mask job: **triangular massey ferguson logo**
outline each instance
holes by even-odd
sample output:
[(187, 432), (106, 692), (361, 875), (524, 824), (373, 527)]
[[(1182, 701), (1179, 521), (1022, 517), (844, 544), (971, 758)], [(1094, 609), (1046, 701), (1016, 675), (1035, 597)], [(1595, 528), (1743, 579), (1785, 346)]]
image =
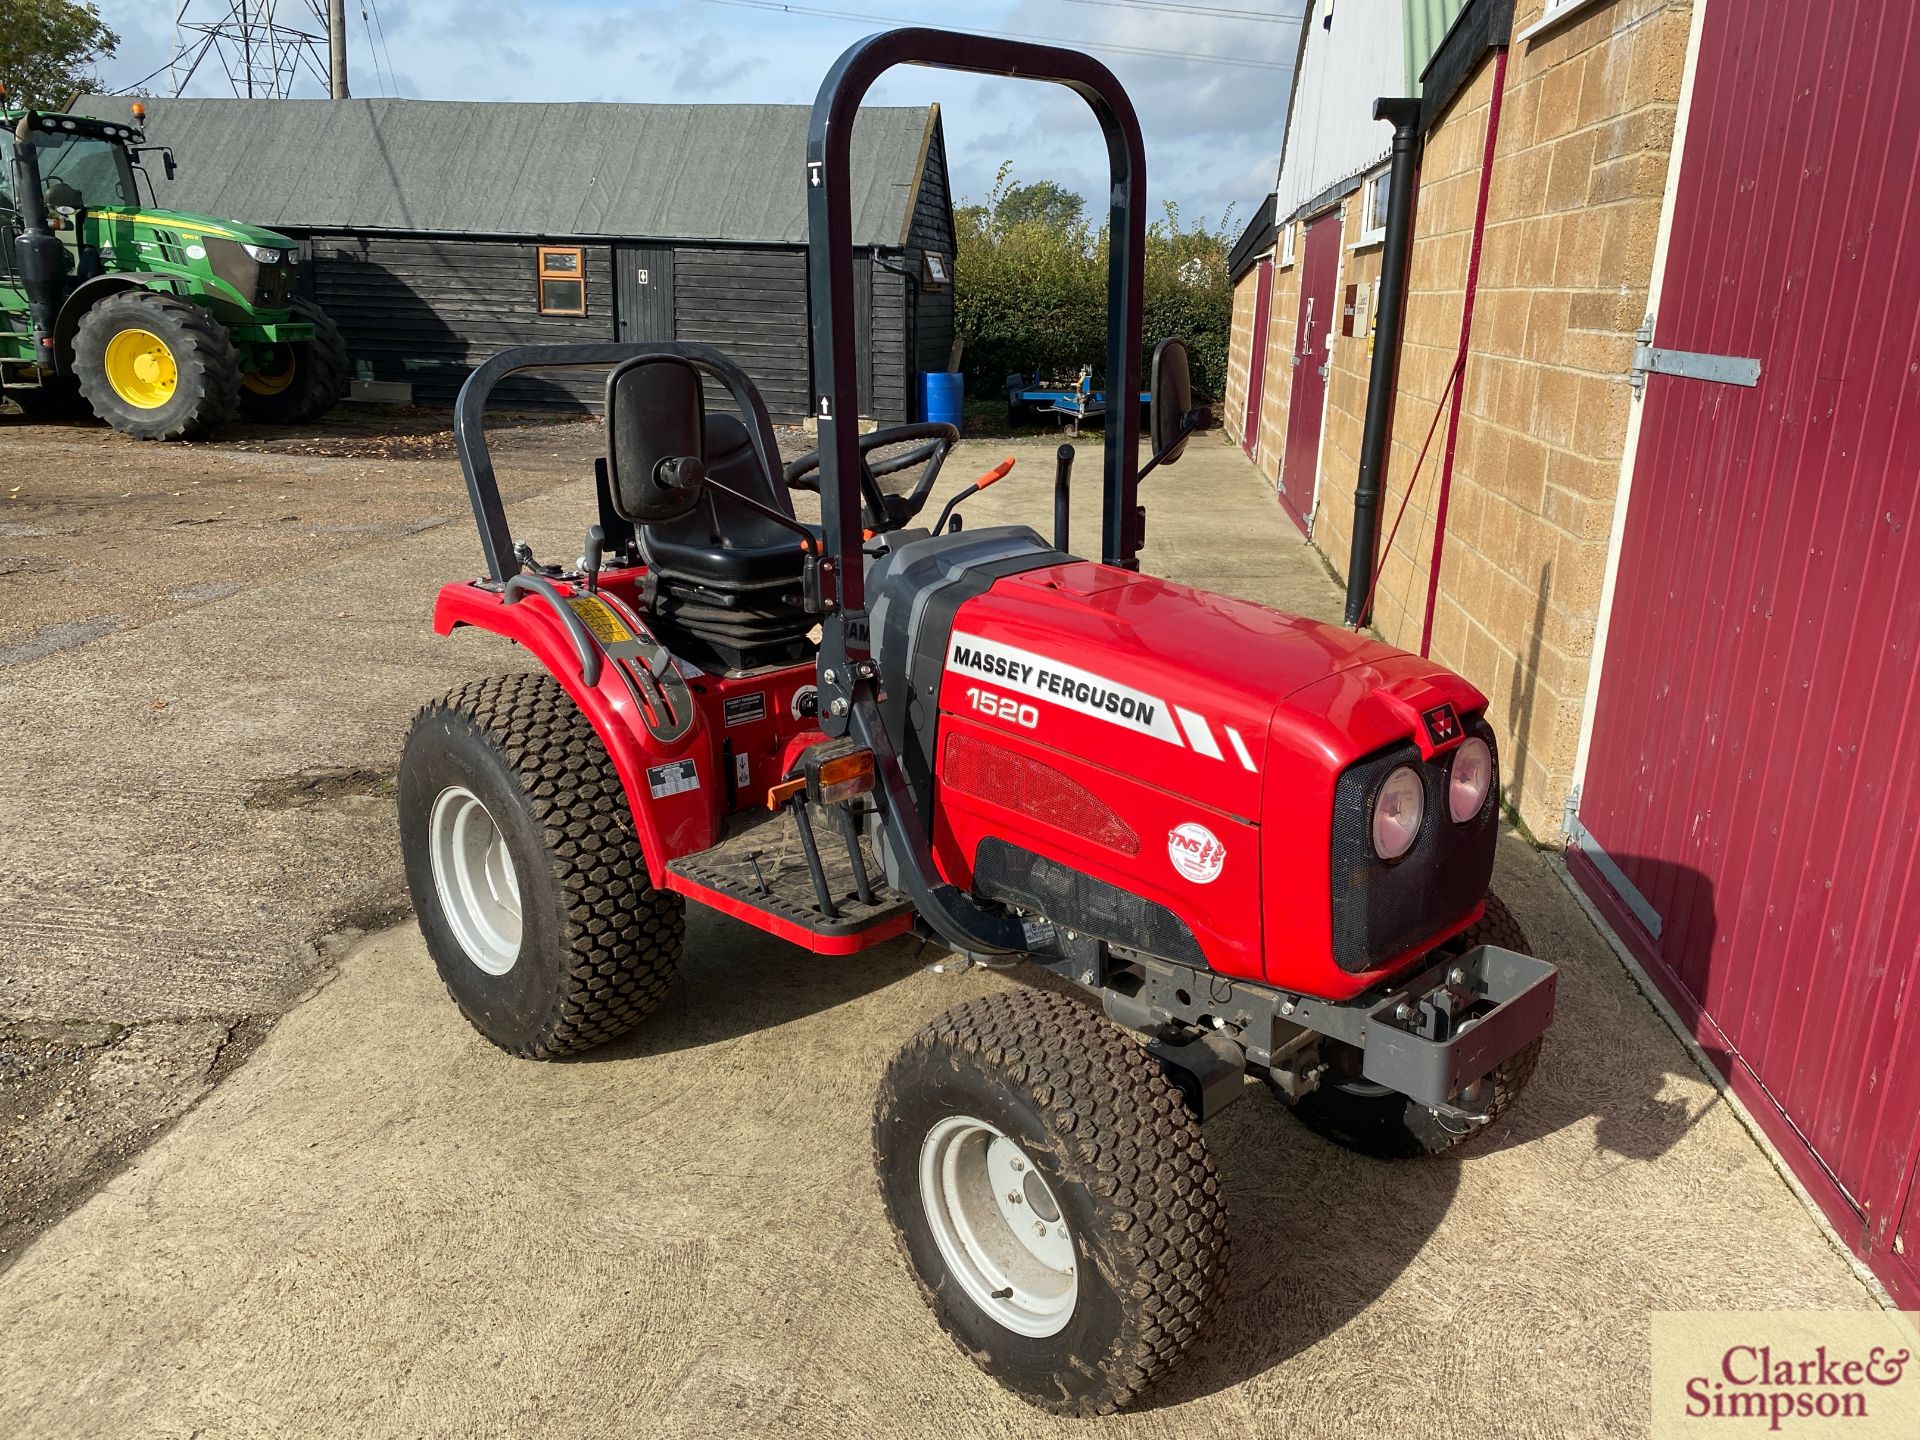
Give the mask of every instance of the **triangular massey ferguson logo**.
[(1461, 732), (1459, 720), (1453, 706), (1448, 702), (1424, 712), (1422, 718), (1431, 744), (1437, 747), (1448, 744), (1459, 738)]

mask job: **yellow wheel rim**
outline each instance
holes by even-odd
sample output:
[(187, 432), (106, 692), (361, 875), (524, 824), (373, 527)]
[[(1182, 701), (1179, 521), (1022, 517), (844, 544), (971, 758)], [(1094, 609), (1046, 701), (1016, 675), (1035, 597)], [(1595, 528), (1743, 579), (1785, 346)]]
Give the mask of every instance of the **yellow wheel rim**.
[(243, 376), (243, 384), (248, 391), (261, 395), (276, 395), (283, 392), (293, 383), (297, 366), (291, 346), (278, 346), (274, 358), (275, 368), (249, 372)]
[(130, 405), (144, 409), (158, 409), (174, 397), (178, 379), (177, 365), (170, 349), (160, 337), (145, 329), (129, 328), (116, 333), (106, 346), (104, 365), (107, 380), (117, 396)]

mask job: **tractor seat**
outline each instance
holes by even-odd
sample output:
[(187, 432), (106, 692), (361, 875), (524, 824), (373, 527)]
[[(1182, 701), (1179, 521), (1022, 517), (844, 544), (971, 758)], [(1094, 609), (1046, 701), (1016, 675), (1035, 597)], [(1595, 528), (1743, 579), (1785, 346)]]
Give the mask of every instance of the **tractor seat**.
[[(803, 557), (797, 535), (708, 488), (688, 515), (642, 526), (639, 540), (648, 566), (647, 599), (652, 618), (669, 648), (695, 663), (734, 671), (801, 662), (812, 653), (807, 634), (813, 622), (803, 607)], [(760, 462), (747, 427), (731, 414), (709, 413), (704, 416), (705, 469), (709, 479), (792, 516), (792, 501), (781, 476), (770, 476)]]
[[(692, 512), (681, 519), (648, 525), (642, 531), (642, 545), (649, 565), (679, 578), (725, 587), (786, 581), (798, 584), (803, 566), (797, 536), (718, 492), (707, 489)], [(759, 462), (746, 426), (732, 414), (710, 413), (705, 417), (705, 466), (710, 479), (792, 516), (792, 503), (784, 482), (768, 476)]]

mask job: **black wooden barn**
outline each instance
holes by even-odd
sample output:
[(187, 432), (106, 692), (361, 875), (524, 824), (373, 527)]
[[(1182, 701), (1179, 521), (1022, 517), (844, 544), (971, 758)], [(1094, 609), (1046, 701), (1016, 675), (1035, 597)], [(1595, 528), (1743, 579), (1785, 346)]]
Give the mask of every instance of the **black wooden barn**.
[[(800, 106), (149, 99), (148, 140), (173, 147), (179, 163), (175, 180), (152, 169), (159, 205), (268, 226), (301, 240), (310, 292), (344, 330), (356, 377), (390, 397), (445, 405), (474, 365), (508, 344), (568, 340), (694, 340), (716, 345), (747, 367), (775, 419), (798, 420), (809, 410), (810, 336), (806, 288), (805, 145), (808, 111)], [(918, 370), (945, 369), (953, 336), (953, 218), (938, 106), (863, 109), (853, 135), (851, 196), (860, 294), (863, 413), (888, 422), (915, 418)], [(521, 392), (533, 401), (591, 402), (598, 384), (580, 380)], [(93, 96), (79, 108), (102, 116), (122, 113), (126, 101)]]

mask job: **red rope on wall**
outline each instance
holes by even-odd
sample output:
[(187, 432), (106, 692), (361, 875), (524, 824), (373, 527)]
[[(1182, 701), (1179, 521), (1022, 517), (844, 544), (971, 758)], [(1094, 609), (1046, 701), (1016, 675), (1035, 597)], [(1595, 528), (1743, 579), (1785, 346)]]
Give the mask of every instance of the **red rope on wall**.
[(1454, 392), (1443, 459), (1435, 517), (1435, 531), (1429, 574), (1427, 599), (1419, 653), (1424, 657), (1430, 653), (1464, 386), (1464, 367), (1467, 359), (1489, 197), (1491, 173), (1500, 122), (1508, 53), (1504, 46), (1496, 51), (1478, 194), (1469, 258), (1455, 375), (1463, 381)]

